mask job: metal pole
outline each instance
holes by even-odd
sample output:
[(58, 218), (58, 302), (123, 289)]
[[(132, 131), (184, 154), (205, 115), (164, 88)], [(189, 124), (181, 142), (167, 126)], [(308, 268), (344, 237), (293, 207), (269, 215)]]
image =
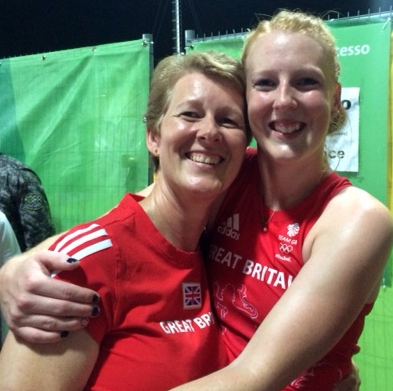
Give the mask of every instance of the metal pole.
[(181, 31), (182, 27), (181, 14), (181, 0), (172, 0), (172, 15), (173, 31), (172, 29), (173, 35), (173, 52), (176, 54), (181, 54), (182, 43), (181, 42)]

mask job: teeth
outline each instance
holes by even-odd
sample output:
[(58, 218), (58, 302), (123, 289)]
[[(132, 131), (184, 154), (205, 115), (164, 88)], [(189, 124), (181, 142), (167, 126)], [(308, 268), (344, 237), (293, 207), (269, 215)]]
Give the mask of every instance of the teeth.
[(282, 133), (291, 133), (296, 131), (300, 129), (301, 125), (299, 123), (297, 124), (285, 125), (281, 123), (275, 123), (274, 125), (274, 129)]
[(213, 165), (218, 164), (220, 160), (220, 157), (218, 156), (209, 156), (202, 154), (194, 153), (190, 153), (188, 156), (189, 159), (195, 162), (208, 164)]

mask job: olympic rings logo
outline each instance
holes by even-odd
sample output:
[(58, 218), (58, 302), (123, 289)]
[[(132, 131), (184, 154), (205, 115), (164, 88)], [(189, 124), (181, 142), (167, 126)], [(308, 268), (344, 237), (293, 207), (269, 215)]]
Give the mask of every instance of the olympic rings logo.
[(285, 243), (280, 242), (279, 244), (279, 248), (281, 252), (285, 254), (289, 254), (293, 249), (293, 246)]

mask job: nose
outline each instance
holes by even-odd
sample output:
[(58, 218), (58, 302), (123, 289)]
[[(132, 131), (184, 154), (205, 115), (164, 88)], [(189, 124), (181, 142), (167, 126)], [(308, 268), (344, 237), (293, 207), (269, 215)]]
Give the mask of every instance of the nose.
[(199, 123), (200, 125), (197, 135), (197, 138), (202, 141), (213, 142), (220, 141), (222, 137), (219, 125), (217, 123), (214, 118), (205, 118)]
[(276, 93), (273, 105), (273, 108), (277, 110), (289, 110), (293, 109), (297, 107), (297, 102), (295, 98), (295, 93), (289, 84), (283, 84), (281, 86), (280, 84), (276, 90)]

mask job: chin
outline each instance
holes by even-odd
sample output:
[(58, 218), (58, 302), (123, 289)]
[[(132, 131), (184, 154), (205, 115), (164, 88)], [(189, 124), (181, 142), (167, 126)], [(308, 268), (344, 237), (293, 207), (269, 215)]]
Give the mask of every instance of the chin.
[(189, 190), (198, 195), (203, 196), (210, 197), (215, 195), (217, 196), (223, 191), (224, 191), (223, 185), (220, 183), (215, 182), (215, 183), (204, 181), (196, 181), (198, 182), (193, 182), (189, 184)]

